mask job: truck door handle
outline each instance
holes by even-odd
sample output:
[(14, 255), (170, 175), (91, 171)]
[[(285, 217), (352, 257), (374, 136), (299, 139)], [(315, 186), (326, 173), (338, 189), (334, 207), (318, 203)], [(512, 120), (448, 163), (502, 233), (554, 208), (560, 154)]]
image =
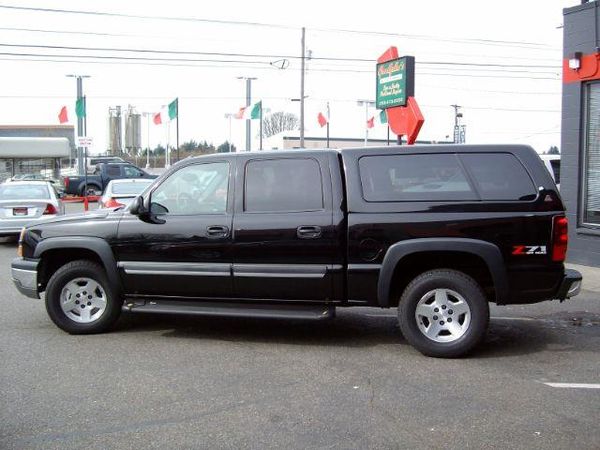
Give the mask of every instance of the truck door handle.
[(322, 234), (321, 227), (317, 226), (301, 226), (297, 228), (297, 237), (301, 239), (313, 239), (320, 238)]
[(218, 238), (227, 237), (229, 233), (229, 231), (228, 227), (224, 226), (208, 226), (206, 229), (208, 237), (211, 238)]

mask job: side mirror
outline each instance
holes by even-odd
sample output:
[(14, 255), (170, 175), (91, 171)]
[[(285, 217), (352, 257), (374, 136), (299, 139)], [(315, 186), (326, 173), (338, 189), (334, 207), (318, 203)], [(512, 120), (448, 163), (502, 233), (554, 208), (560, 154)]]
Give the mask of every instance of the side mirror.
[(166, 221), (163, 219), (157, 217), (151, 210), (151, 193), (145, 198), (141, 196), (136, 197), (129, 208), (129, 212), (134, 215), (137, 215), (142, 221), (150, 223), (159, 224), (164, 224)]
[(146, 207), (143, 196), (137, 196), (132, 203), (129, 209), (130, 213), (134, 215), (141, 216), (145, 215), (149, 213), (148, 209)]

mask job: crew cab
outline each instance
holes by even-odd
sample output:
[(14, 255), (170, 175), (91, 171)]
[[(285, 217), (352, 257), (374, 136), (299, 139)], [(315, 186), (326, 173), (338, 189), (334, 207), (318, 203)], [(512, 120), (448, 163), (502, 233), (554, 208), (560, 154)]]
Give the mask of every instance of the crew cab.
[(115, 162), (113, 163), (100, 163), (96, 165), (92, 174), (88, 175), (67, 176), (63, 177), (63, 183), (65, 187), (65, 193), (73, 195), (101, 195), (109, 182), (114, 179), (137, 178), (155, 179), (159, 176), (150, 174), (139, 168), (129, 163), (123, 162)]
[(129, 208), (68, 217), (29, 227), (20, 234), (19, 257), (12, 262), (12, 277), (19, 291), (36, 299), (44, 291), (46, 308), (55, 325), (72, 334), (106, 332), (123, 311), (308, 319), (332, 319), (337, 308), (366, 306), (397, 309), (400, 328), (405, 338), (424, 355), (454, 357), (466, 354), (484, 339), (489, 317), (489, 301), (500, 305), (569, 298), (580, 292), (582, 275), (564, 267), (568, 235), (564, 207), (554, 182), (532, 147), (524, 146), (447, 145), (326, 150), (303, 150), (209, 155), (180, 161), (137, 197)]

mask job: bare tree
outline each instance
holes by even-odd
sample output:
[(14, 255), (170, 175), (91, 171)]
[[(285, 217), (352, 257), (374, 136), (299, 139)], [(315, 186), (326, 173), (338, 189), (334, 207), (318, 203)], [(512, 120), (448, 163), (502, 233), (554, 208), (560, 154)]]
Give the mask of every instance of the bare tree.
[(299, 124), (299, 120), (297, 116), (291, 113), (279, 111), (263, 117), (263, 137), (270, 137), (283, 131), (294, 130), (298, 129)]

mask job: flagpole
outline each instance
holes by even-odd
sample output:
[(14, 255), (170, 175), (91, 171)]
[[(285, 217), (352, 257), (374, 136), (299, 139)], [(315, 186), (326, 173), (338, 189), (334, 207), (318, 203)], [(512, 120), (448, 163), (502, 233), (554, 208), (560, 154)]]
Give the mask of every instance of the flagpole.
[(176, 153), (177, 157), (177, 161), (179, 161), (179, 156), (180, 158), (179, 151), (179, 107), (178, 98), (177, 96), (176, 101), (177, 114), (176, 119), (177, 119), (176, 124), (176, 137), (177, 151)]
[(168, 168), (170, 164), (169, 163), (169, 145), (170, 125), (169, 127), (170, 121), (167, 121), (166, 126), (166, 139), (165, 158), (165, 168)]
[(326, 123), (327, 129), (326, 128), (327, 138), (327, 148), (331, 147), (330, 146), (330, 123), (329, 125), (330, 119), (330, 106), (328, 101), (327, 103), (327, 125)]
[(260, 103), (260, 111), (259, 118), (260, 122), (259, 129), (259, 150), (262, 151), (263, 149), (263, 109), (262, 100)]

